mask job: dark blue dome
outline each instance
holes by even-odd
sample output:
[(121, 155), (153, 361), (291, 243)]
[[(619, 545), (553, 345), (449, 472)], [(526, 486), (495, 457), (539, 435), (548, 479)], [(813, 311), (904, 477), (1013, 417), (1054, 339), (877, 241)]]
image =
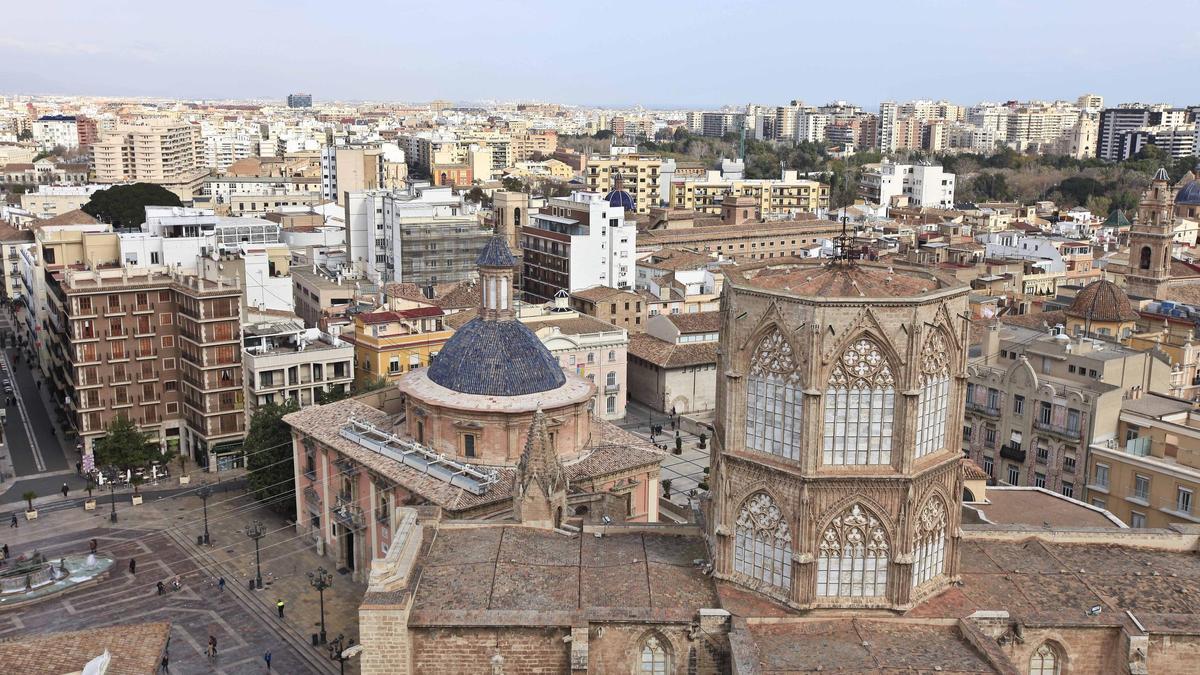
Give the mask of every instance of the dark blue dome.
[(636, 211), (636, 206), (634, 200), (630, 194), (626, 191), (618, 189), (614, 189), (607, 194), (605, 199), (611, 206), (623, 208), (628, 211)]
[(1200, 205), (1200, 178), (1190, 182), (1181, 189), (1176, 198), (1175, 203), (1178, 205)]
[(487, 320), (475, 318), (456, 331), (433, 360), (428, 372), (429, 378), (438, 384), (454, 391), (467, 394), (505, 396), (526, 395), (555, 389), (566, 383), (565, 375), (557, 360), (542, 343), (538, 337), (518, 320)]

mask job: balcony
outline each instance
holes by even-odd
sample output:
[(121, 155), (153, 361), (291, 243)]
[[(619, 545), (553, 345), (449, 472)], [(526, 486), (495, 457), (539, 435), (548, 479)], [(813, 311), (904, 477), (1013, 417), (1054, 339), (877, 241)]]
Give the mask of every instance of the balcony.
[(1002, 446), (1000, 450), (1000, 457), (1020, 463), (1026, 462), (1027, 452), (1018, 445), (1007, 443)]
[(968, 402), (967, 405), (968, 410), (992, 417), (998, 418), (1002, 415), (999, 407), (993, 407), (983, 404), (972, 402)]
[(317, 506), (321, 503), (321, 499), (319, 493), (312, 485), (305, 487), (304, 492), (305, 502), (310, 505)]
[(607, 394), (614, 394), (620, 392), (620, 384), (606, 384), (603, 391)]
[(1033, 426), (1038, 430), (1071, 440), (1080, 440), (1081, 436), (1081, 429), (1072, 429), (1049, 423), (1039, 420), (1035, 420)]
[(356, 504), (352, 502), (349, 495), (339, 494), (336, 498), (335, 503), (331, 511), (335, 519), (345, 526), (355, 530), (361, 530), (365, 528), (366, 524), (366, 519), (362, 509)]
[(338, 458), (334, 463), (336, 471), (340, 475), (348, 477), (356, 476), (359, 472), (359, 468), (358, 464), (351, 460), (343, 458)]

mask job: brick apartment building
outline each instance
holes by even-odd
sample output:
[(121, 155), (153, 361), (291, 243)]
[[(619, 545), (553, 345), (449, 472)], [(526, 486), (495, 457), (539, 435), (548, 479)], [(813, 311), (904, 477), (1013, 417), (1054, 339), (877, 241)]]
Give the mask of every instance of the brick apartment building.
[(84, 270), (64, 269), (47, 275), (50, 368), (54, 392), (88, 454), (114, 418), (124, 415), (162, 445), (189, 454), (200, 466), (224, 469), (240, 464), (245, 428), (240, 324), (242, 291), (239, 282), (170, 274), (164, 267)]

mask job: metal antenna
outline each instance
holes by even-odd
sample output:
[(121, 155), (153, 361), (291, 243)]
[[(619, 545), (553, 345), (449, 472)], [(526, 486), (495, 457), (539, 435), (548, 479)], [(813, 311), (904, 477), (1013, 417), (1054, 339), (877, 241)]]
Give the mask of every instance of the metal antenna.
[(848, 217), (843, 207), (841, 222), (841, 231), (839, 236), (835, 237), (834, 242), (834, 250), (832, 258), (835, 261), (841, 261), (848, 264), (852, 261), (850, 253), (851, 239), (847, 229)]

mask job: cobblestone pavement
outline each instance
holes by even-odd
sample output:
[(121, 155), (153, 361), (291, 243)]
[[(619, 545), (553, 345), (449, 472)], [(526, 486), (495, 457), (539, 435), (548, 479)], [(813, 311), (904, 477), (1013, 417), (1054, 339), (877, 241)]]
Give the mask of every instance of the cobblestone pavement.
[[(319, 626), (318, 593), (310, 587), (306, 573), (321, 564), (331, 570), (330, 561), (318, 557), (280, 517), (256, 504), (241, 492), (216, 492), (207, 500), (211, 547), (198, 547), (195, 538), (204, 531), (201, 500), (190, 494), (156, 497), (148, 492), (145, 504), (134, 506), (118, 495), (118, 523), (110, 524), (106, 502), (94, 513), (78, 508), (49, 513), (16, 529), (0, 529), (0, 543), (7, 543), (13, 556), (39, 549), (52, 558), (66, 552), (86, 552), (88, 539), (96, 537), (101, 551), (118, 559), (110, 575), (95, 584), (0, 614), (0, 639), (144, 621), (171, 620), (171, 673), (266, 673), (263, 654), (272, 651), (274, 673), (338, 673), (324, 648), (310, 646), (309, 637)], [(334, 572), (334, 587), (325, 593), (326, 623), (330, 638), (342, 633), (357, 640), (357, 607), (365, 587)], [(254, 577), (254, 545), (244, 534), (248, 520), (261, 520), (268, 535), (260, 541), (264, 590), (248, 591), (248, 580)], [(181, 578), (183, 589), (159, 597), (156, 581)], [(219, 656), (209, 661), (204, 650), (209, 634), (217, 637)], [(276, 618), (274, 604), (278, 597), (286, 602), (285, 620)], [(223, 593), (216, 586), (216, 578), (223, 575), (228, 583)], [(136, 575), (129, 574), (129, 558), (137, 559)], [(347, 673), (357, 672), (356, 660), (347, 663)]]

